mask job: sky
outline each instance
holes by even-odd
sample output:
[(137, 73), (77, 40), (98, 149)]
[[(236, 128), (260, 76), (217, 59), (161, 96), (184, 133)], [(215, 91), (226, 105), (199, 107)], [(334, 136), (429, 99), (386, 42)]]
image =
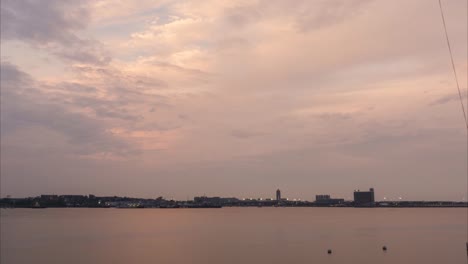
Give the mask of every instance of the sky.
[[(465, 200), (467, 195), (467, 136), (437, 1), (334, 0), (294, 1), (260, 0), (243, 1), (217, 0), (190, 1), (154, 0), (1, 0), (1, 196), (23, 197), (44, 194), (85, 194), (186, 199), (201, 195), (247, 198), (273, 197), (277, 188), (281, 188), (284, 197), (313, 200), (318, 193), (352, 200), (352, 190), (374, 188), (377, 200)], [(467, 99), (467, 0), (442, 0), (448, 31), (463, 97)]]

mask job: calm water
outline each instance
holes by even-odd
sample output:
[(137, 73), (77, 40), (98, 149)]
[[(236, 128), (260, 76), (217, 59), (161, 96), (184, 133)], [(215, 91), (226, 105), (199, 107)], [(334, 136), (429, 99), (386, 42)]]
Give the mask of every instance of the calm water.
[[(1, 264), (36, 263), (114, 263), (149, 263), (228, 264), (251, 263), (259, 264), (286, 263), (392, 263), (425, 263), (468, 263), (465, 247), (466, 237), (466, 211), (462, 209), (401, 209), (315, 208), (224, 208), (220, 209), (1, 209)], [(381, 251), (384, 244), (389, 248), (387, 252)], [(326, 252), (330, 247), (334, 251), (330, 256)]]

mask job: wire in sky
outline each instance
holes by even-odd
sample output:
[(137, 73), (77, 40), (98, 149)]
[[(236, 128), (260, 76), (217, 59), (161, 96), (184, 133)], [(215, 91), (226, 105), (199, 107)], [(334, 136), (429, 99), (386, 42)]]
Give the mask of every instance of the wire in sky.
[(460, 88), (457, 74), (452, 52), (451, 45), (449, 39), (446, 25), (445, 18), (442, 6), (441, 0), (438, 0), (443, 24), (446, 39), (447, 45), (449, 52), (453, 71), (457, 88), (460, 101), (464, 119), (466, 128), (468, 131), (468, 121), (463, 100), (462, 93)]
[[(461, 105), (465, 123), (467, 131), (467, 141), (466, 145), (467, 149), (467, 159), (468, 157), (468, 122), (464, 104), (462, 95), (459, 83), (457, 74), (452, 51), (449, 39), (446, 25), (445, 18), (442, 5), (441, 0), (438, 0), (444, 29), (447, 45), (449, 51), (451, 62), (456, 84)], [(467, 162), (467, 192), (466, 201), (468, 201), (468, 159)], [(467, 208), (467, 241), (468, 239), (468, 206)], [(468, 255), (468, 242), (466, 242), (466, 243), (467, 257)], [(467, 23), (468, 21), (468, 0), (467, 1)], [(467, 46), (467, 62), (468, 60), (468, 44)], [(468, 68), (467, 70), (467, 85), (468, 83)], [(468, 102), (468, 90), (467, 92), (467, 104)], [(467, 34), (467, 42), (468, 40), (468, 32)]]

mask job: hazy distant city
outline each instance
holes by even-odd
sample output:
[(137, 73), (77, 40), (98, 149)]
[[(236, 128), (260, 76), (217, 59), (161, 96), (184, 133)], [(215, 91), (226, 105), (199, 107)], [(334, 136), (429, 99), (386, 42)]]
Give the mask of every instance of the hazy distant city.
[(275, 194), (275, 198), (247, 198), (225, 197), (214, 197), (200, 196), (196, 197), (192, 200), (179, 200), (167, 199), (160, 197), (153, 199), (134, 198), (130, 197), (83, 195), (42, 195), (37, 197), (19, 198), (13, 198), (9, 197), (0, 199), (0, 207), (5, 208), (27, 208), (68, 207), (109, 208), (210, 208), (233, 207), (468, 207), (468, 202), (452, 201), (375, 201), (374, 189), (372, 187), (367, 191), (355, 190), (353, 193), (354, 199), (348, 201), (342, 198), (334, 198), (327, 194), (316, 195), (315, 201), (309, 201), (298, 199), (284, 198), (280, 189), (276, 190)]
[(440, 264), (467, 263), (468, 249), (468, 55), (468, 0), (296, 0), (0, 0), (1, 39), (0, 86), (0, 264), (134, 264)]

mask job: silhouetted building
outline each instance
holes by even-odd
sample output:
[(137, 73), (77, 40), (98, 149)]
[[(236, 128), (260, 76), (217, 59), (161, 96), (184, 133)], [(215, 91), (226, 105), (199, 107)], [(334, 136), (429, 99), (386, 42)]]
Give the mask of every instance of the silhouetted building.
[(316, 202), (330, 200), (330, 195), (316, 195)]
[(354, 204), (355, 206), (370, 207), (375, 205), (374, 190), (373, 188), (370, 188), (369, 191), (358, 191), (360, 190), (354, 191)]
[(220, 204), (221, 202), (221, 197), (210, 197), (202, 196), (200, 197), (194, 197), (194, 201), (195, 203), (206, 204)]
[(60, 198), (67, 200), (74, 200), (72, 201), (79, 200), (83, 200), (88, 198), (84, 195), (60, 195)]
[(219, 206), (232, 205), (236, 204), (240, 201), (236, 198), (231, 198), (215, 197), (211, 197), (202, 196), (198, 197), (194, 197), (194, 202), (195, 204), (208, 205), (221, 205)]
[(321, 205), (327, 205), (340, 204), (344, 203), (344, 199), (340, 198), (331, 198), (330, 195), (316, 195), (316, 199), (315, 203)]
[(59, 196), (57, 195), (41, 195), (40, 198), (41, 200), (50, 201), (54, 201), (58, 200)]
[(278, 202), (281, 201), (281, 192), (278, 188), (276, 192), (276, 199)]

